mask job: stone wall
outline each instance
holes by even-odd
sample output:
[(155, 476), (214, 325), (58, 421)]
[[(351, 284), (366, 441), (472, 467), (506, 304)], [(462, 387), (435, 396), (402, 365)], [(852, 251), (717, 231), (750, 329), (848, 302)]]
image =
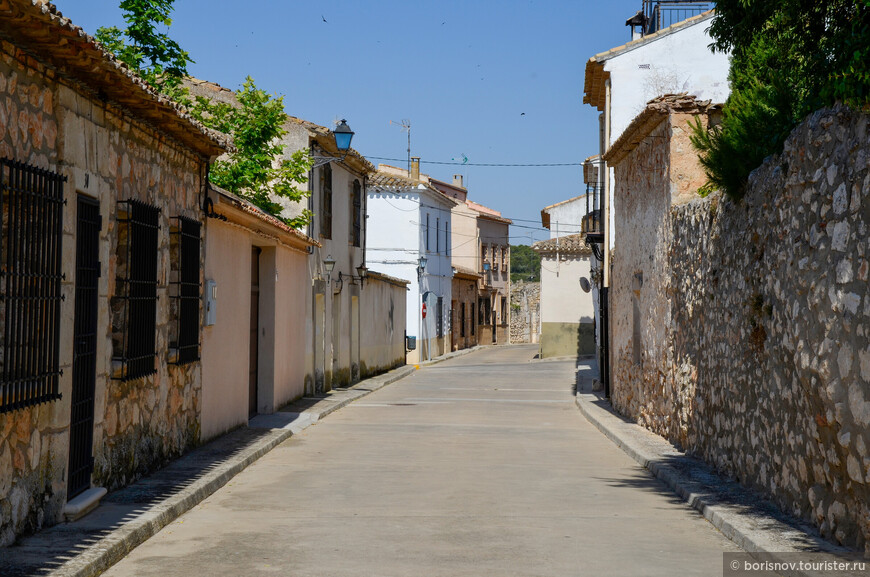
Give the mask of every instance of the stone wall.
[(512, 285), (510, 302), (511, 310), (510, 343), (538, 343), (540, 324), (540, 293), (541, 287), (540, 282), (530, 282), (518, 281)]
[[(93, 482), (111, 489), (124, 485), (191, 447), (199, 438), (200, 362), (180, 367), (168, 365), (172, 321), (169, 302), (171, 216), (197, 217), (205, 161), (185, 147), (70, 81), (58, 82), (56, 73), (3, 41), (0, 53), (0, 155), (66, 174), (62, 248), (63, 300), (61, 307), (60, 348), (61, 400), (0, 415), (0, 546), (10, 544), (19, 535), (58, 522), (66, 499), (72, 371), (73, 320), (75, 303), (76, 199), (78, 193), (99, 200), (102, 218), (96, 374), (93, 452), (95, 463)], [(117, 200), (136, 198), (161, 207), (158, 262), (157, 373), (129, 383), (111, 379), (113, 351), (112, 326), (120, 326), (109, 305), (116, 289), (118, 233)]]
[[(655, 240), (647, 251), (652, 260), (639, 283), (625, 260), (634, 259), (627, 234), (622, 235), (614, 269), (614, 292), (636, 292), (640, 305), (639, 343), (633, 337), (616, 339), (613, 403), (620, 411), (773, 499), (786, 511), (815, 524), (824, 536), (849, 546), (870, 550), (870, 308), (870, 293), (867, 289), (870, 246), (870, 160), (869, 117), (843, 107), (814, 113), (789, 137), (782, 155), (770, 158), (752, 175), (746, 197), (739, 205), (715, 196), (674, 207), (655, 223)], [(614, 300), (614, 324), (631, 324), (633, 312), (623, 297), (621, 309)]]

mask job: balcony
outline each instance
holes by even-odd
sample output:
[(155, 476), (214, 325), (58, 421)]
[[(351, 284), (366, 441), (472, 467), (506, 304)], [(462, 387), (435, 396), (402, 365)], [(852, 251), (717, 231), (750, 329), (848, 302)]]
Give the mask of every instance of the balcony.
[(643, 0), (643, 10), (627, 22), (627, 25), (639, 27), (641, 36), (654, 33), (714, 8), (715, 2), (676, 0)]

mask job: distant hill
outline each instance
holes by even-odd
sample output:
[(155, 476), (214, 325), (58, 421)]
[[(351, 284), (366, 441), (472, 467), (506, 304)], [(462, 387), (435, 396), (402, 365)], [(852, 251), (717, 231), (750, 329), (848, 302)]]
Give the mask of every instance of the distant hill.
[(510, 262), (510, 274), (512, 282), (521, 281), (540, 282), (541, 260), (540, 256), (527, 245), (511, 245)]

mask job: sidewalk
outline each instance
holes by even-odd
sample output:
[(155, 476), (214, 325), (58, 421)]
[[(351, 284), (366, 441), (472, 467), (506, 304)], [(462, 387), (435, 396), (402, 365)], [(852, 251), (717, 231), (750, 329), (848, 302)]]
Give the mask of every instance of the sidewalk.
[[(349, 388), (334, 390), (324, 397), (300, 399), (271, 415), (258, 415), (249, 424), (209, 442), (174, 461), (151, 475), (104, 497), (98, 509), (74, 523), (62, 523), (20, 540), (14, 545), (0, 550), (0, 574), (4, 577), (28, 577), (42, 575), (61, 577), (89, 577), (102, 573), (136, 547), (229, 482), (236, 475), (279, 444), (333, 412), (356, 400), (415, 372), (415, 366), (405, 366), (361, 382)], [(473, 352), (476, 348), (449, 354), (449, 358)], [(432, 362), (445, 360), (446, 356)]]
[(728, 538), (748, 553), (825, 553), (833, 555), (847, 555), (855, 552), (823, 540), (813, 528), (785, 514), (774, 504), (736, 482), (722, 477), (707, 463), (678, 450), (665, 439), (617, 414), (600, 392), (593, 392), (592, 387), (598, 377), (597, 366), (594, 360), (578, 365), (575, 402), (583, 415), (615, 444), (698, 511)]

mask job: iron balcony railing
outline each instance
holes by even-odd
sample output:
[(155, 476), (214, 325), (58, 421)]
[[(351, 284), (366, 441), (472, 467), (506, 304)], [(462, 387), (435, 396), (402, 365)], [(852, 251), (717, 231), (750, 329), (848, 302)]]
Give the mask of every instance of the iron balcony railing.
[(651, 34), (714, 8), (715, 2), (675, 0), (643, 0), (643, 11), (646, 21), (643, 34)]

